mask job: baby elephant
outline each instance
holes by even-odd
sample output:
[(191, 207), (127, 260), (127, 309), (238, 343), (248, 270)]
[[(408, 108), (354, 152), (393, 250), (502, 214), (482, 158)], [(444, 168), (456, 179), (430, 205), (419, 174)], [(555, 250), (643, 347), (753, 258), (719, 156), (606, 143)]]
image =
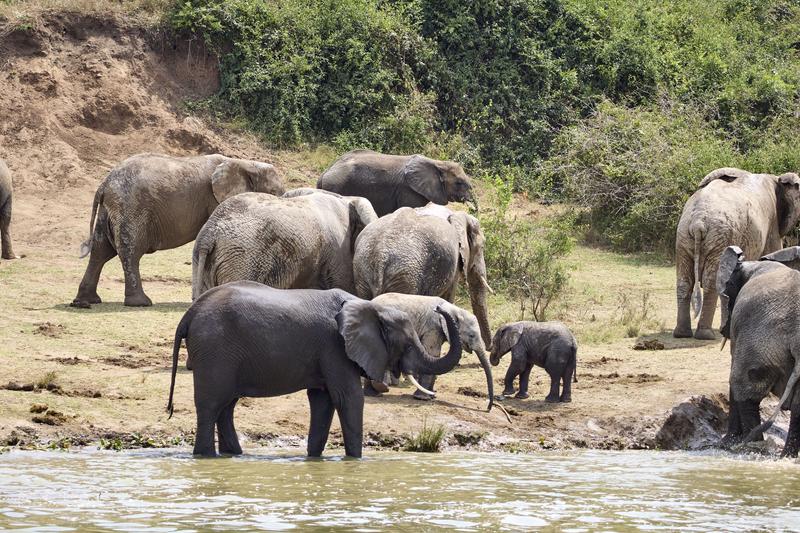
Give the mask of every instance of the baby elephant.
[[(520, 388), (515, 397), (522, 399), (529, 398), (528, 390), (530, 373), (534, 365), (544, 368), (550, 376), (551, 382), (550, 393), (545, 397), (545, 402), (571, 402), (571, 382), (577, 382), (576, 372), (577, 356), (577, 343), (573, 335), (563, 323), (555, 321), (549, 322), (540, 322), (522, 321), (503, 325), (494, 335), (491, 346), (490, 361), (493, 366), (497, 366), (502, 356), (511, 350), (512, 360), (505, 377), (503, 396), (511, 396), (514, 392), (514, 379), (520, 375)], [(559, 395), (559, 385), (563, 380), (563, 389)]]

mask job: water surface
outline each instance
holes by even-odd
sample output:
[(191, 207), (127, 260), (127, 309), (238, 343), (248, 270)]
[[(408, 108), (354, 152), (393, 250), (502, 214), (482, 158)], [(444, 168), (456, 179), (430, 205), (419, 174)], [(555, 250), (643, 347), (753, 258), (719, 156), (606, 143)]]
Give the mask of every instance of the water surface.
[(283, 451), (249, 450), (245, 456), (232, 459), (199, 460), (182, 450), (147, 450), (127, 452), (82, 451), (78, 452), (11, 452), (0, 456), (0, 530), (24, 528), (39, 531), (76, 531), (80, 530), (159, 531), (325, 529), (343, 528), (370, 531), (423, 528), (528, 530), (538, 528), (569, 531), (670, 530), (696, 531), (765, 530), (800, 531), (800, 465), (792, 461), (757, 460), (718, 455), (698, 455), (670, 452), (614, 452), (584, 451), (527, 455), (487, 453), (406, 454), (368, 452), (368, 457), (360, 461), (338, 459), (310, 460)]

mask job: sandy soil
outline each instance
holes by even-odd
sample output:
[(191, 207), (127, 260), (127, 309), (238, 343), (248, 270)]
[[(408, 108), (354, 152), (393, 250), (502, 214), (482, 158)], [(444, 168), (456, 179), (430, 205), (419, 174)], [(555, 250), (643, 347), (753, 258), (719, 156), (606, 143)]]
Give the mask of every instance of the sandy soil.
[[(106, 266), (99, 287), (105, 303), (86, 311), (68, 308), (86, 264), (78, 258), (78, 245), (86, 237), (94, 188), (115, 163), (143, 150), (182, 154), (217, 152), (276, 163), (292, 185), (312, 182), (328, 154), (274, 152), (250, 137), (210, 126), (186, 112), (183, 100), (211, 95), (218, 84), (214, 58), (117, 17), (58, 13), (0, 23), (0, 156), (7, 161), (16, 182), (14, 230), (16, 252), (25, 258), (0, 263), (0, 445), (60, 447), (102, 441), (107, 446), (171, 445), (191, 440), (194, 424), (191, 373), (182, 368), (178, 375), (175, 417), (168, 421), (164, 409), (168, 390), (171, 342), (176, 324), (190, 303), (191, 245), (145, 257), (142, 266), (145, 288), (156, 305), (145, 309), (123, 308), (122, 270), (116, 259)], [(674, 320), (674, 275), (672, 267), (641, 257), (629, 257), (581, 247), (569, 258), (574, 267), (572, 286), (555, 311), (577, 334), (580, 344), (578, 378), (571, 404), (544, 404), (548, 381), (543, 370), (534, 370), (530, 400), (505, 400), (511, 423), (497, 410), (486, 414), (485, 384), (475, 356), (466, 355), (458, 369), (438, 380), (438, 400), (423, 403), (412, 399), (410, 387), (393, 388), (385, 397), (367, 399), (364, 423), (368, 446), (399, 447), (425, 423), (445, 425), (448, 444), (521, 451), (554, 447), (595, 447), (614, 448), (671, 446), (680, 439), (657, 439), (657, 433), (674, 405), (694, 395), (704, 395), (718, 412), (711, 431), (723, 429), (729, 355), (715, 342), (673, 340), (669, 334)], [(263, 443), (301, 446), (307, 426), (308, 409), (304, 392), (271, 399), (244, 399), (237, 410), (237, 425), (245, 445)], [(491, 300), (493, 327), (518, 317), (515, 306), (498, 295)], [(520, 197), (514, 206), (533, 216), (541, 210)], [(654, 339), (659, 350), (633, 350), (635, 342)], [(495, 380), (500, 384), (509, 361), (505, 358), (496, 369)], [(683, 439), (694, 430), (685, 420), (678, 424)], [(340, 440), (338, 425), (331, 436), (333, 445)]]

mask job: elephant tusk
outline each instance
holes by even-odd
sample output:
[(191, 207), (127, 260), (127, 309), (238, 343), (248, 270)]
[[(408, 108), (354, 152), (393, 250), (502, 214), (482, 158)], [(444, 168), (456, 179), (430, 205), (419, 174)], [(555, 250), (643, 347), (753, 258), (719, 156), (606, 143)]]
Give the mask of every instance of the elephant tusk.
[(722, 351), (723, 350), (725, 346), (727, 341), (727, 337), (723, 337), (722, 345), (721, 346), (720, 351)]
[(488, 283), (488, 282), (484, 276), (480, 277), (482, 285), (488, 290), (490, 294), (494, 295), (495, 293)]
[(426, 394), (433, 396), (435, 396), (435, 393), (427, 389), (420, 385), (413, 375), (409, 374), (405, 374), (406, 379), (408, 379), (417, 389)]

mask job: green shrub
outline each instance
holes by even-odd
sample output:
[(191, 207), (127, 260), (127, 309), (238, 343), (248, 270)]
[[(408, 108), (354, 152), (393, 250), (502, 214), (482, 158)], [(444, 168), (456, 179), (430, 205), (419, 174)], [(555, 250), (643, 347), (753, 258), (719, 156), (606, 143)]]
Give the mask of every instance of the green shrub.
[(503, 291), (519, 304), (521, 320), (525, 319), (528, 311), (536, 321), (546, 320), (546, 312), (550, 305), (568, 285), (569, 279), (567, 268), (559, 259), (567, 255), (574, 245), (575, 214), (571, 211), (536, 222), (518, 219), (509, 213), (511, 194), (514, 186), (513, 177), (495, 178), (494, 185), (495, 197), (493, 208), (485, 210), (480, 215), (481, 226), (486, 236), (485, 255), (489, 276), (495, 288)]
[(440, 425), (428, 426), (426, 418), (423, 418), (423, 426), (420, 432), (409, 439), (404, 448), (406, 451), (434, 453), (440, 451), (446, 430), (444, 426)]
[(741, 159), (734, 147), (706, 122), (698, 111), (688, 106), (677, 104), (666, 105), (660, 108), (630, 108), (604, 101), (590, 119), (562, 131), (556, 142), (556, 152), (543, 169), (553, 180), (564, 184), (571, 199), (587, 209), (592, 239), (625, 250), (649, 250), (670, 251), (674, 245), (675, 230), (683, 205), (706, 173), (720, 166), (739, 166)]

